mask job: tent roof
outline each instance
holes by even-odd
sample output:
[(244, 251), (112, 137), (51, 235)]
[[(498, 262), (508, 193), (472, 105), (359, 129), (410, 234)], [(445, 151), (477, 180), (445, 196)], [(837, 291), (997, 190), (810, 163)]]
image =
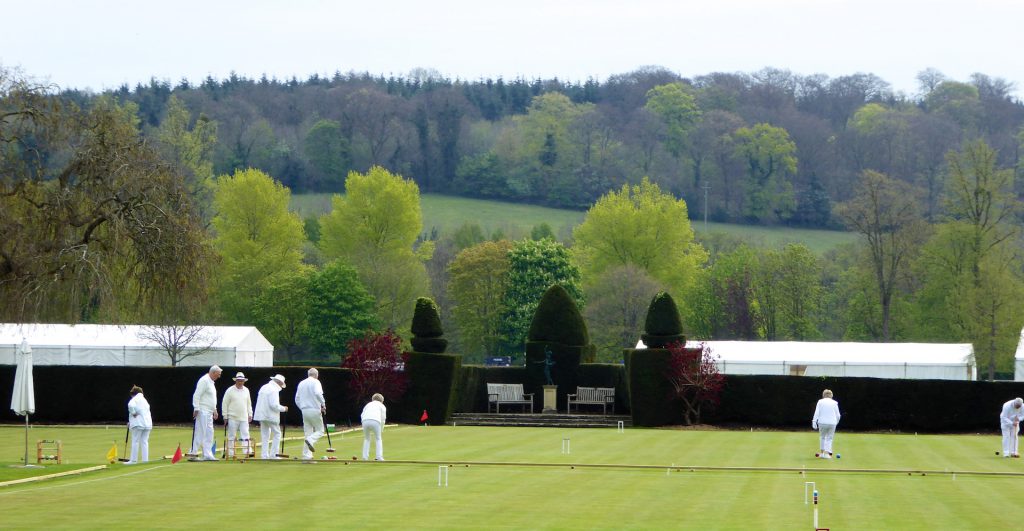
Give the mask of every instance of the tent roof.
[[(973, 344), (907, 343), (806, 342), (784, 341), (706, 341), (713, 353), (725, 362), (772, 363), (785, 362), (789, 364), (840, 364), (893, 365), (913, 364), (920, 365), (963, 365), (973, 363)], [(698, 341), (688, 341), (688, 346), (694, 346)]]
[[(40, 324), (1, 323), (0, 328), (0, 344), (19, 344), (24, 337), (32, 347), (63, 346), (94, 347), (160, 347), (155, 342), (138, 337), (146, 325)], [(212, 348), (257, 351), (272, 351), (273, 347), (255, 327), (247, 326), (204, 326), (203, 334), (208, 338), (202, 343), (212, 342)]]

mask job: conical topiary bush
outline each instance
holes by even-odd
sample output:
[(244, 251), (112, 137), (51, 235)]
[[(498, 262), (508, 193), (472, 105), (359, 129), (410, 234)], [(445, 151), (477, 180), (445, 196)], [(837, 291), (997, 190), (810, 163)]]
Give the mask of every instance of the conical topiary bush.
[(584, 320), (576, 303), (565, 288), (556, 284), (548, 288), (542, 297), (535, 312), (528, 334), (527, 341), (532, 342), (551, 342), (571, 346), (582, 346), (589, 345), (589, 334)]
[(443, 353), (447, 347), (448, 341), (442, 337), (443, 331), (437, 305), (428, 297), (419, 297), (416, 302), (411, 328), (413, 336), (410, 342), (414, 351), (429, 353)]
[(663, 348), (671, 343), (685, 341), (683, 333), (682, 324), (678, 309), (672, 297), (667, 292), (659, 292), (651, 301), (645, 321), (645, 330), (641, 337), (647, 348)]

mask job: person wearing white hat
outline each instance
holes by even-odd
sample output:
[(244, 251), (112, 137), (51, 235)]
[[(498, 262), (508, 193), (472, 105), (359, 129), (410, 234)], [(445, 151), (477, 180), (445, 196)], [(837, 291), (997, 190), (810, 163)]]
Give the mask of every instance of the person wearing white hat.
[(153, 427), (150, 406), (143, 393), (143, 389), (138, 386), (133, 386), (130, 392), (132, 397), (128, 403), (129, 421), (129, 430), (131, 434), (131, 450), (130, 457), (126, 464), (136, 464), (142, 462), (148, 462), (149, 452), (149, 437)]
[(304, 436), (303, 459), (312, 460), (316, 442), (326, 434), (324, 423), (324, 415), (326, 411), (326, 404), (322, 385), (318, 379), (318, 369), (310, 368), (307, 372), (308, 377), (297, 385), (296, 389), (295, 402), (302, 412)]
[(238, 372), (234, 378), (235, 385), (226, 390), (222, 399), (221, 412), (222, 416), (225, 420), (227, 433), (225, 448), (227, 456), (234, 457), (235, 444), (236, 439), (240, 441), (246, 455), (250, 453), (250, 442), (249, 424), (253, 419), (253, 410), (250, 390), (244, 385), (247, 380), (243, 372)]
[(1006, 457), (1019, 458), (1018, 443), (1019, 424), (1024, 418), (1024, 399), (1018, 397), (1003, 404), (1000, 416), (1000, 423), (1002, 434), (1002, 456)]
[(209, 461), (217, 460), (213, 453), (213, 446), (214, 436), (213, 421), (218, 419), (216, 390), (214, 382), (220, 377), (222, 370), (219, 366), (213, 365), (198, 381), (192, 398), (193, 414), (195, 421), (194, 433), (191, 454), (196, 455), (201, 448), (202, 459)]
[(288, 411), (288, 407), (280, 404), (279, 393), (285, 386), (285, 376), (276, 373), (269, 382), (261, 387), (258, 393), (253, 419), (260, 423), (262, 445), (261, 458), (266, 459), (276, 459), (279, 452), (281, 438), (280, 413)]

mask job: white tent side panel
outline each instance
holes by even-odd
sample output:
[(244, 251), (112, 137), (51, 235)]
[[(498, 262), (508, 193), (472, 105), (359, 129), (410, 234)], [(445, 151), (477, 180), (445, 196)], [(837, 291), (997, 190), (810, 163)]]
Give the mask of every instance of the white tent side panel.
[[(15, 365), (15, 349), (24, 337), (33, 348), (34, 365), (138, 366), (170, 366), (170, 358), (161, 346), (139, 336), (145, 327), (138, 325), (74, 325), (52, 324), (0, 324), (0, 364)], [(254, 327), (234, 326), (230, 327), (204, 326), (205, 346), (210, 345), (209, 351), (185, 358), (178, 364), (184, 366), (209, 366), (214, 364), (226, 366), (259, 367), (273, 367), (273, 345)]]
[(1022, 329), (1018, 346), (1015, 355), (1015, 364), (1014, 381), (1024, 381), (1024, 329)]
[[(861, 377), (923, 379), (975, 380), (976, 376), (972, 344), (867, 343), (706, 341), (717, 361), (718, 370), (723, 374)], [(636, 348), (645, 348), (641, 340)], [(691, 346), (700, 342), (690, 341)]]

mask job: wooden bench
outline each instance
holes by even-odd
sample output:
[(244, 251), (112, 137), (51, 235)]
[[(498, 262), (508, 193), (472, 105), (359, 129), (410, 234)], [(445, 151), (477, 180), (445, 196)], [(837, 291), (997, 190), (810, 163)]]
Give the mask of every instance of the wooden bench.
[(571, 414), (571, 405), (577, 404), (577, 412), (580, 404), (591, 405), (601, 405), (603, 409), (603, 413), (607, 415), (607, 409), (610, 404), (612, 412), (614, 415), (615, 397), (615, 388), (577, 387), (577, 393), (567, 395), (567, 412)]
[(487, 383), (488, 401), (488, 412), (490, 412), (492, 403), (494, 405), (496, 413), (500, 413), (500, 406), (504, 404), (513, 404), (525, 406), (529, 406), (530, 413), (533, 413), (533, 397), (534, 393), (524, 393), (523, 384), (511, 384)]

